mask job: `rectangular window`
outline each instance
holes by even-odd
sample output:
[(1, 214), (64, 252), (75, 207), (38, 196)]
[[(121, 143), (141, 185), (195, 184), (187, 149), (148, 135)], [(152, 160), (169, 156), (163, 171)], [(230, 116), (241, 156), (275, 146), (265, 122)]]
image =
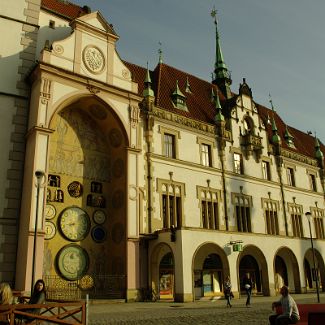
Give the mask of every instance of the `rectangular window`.
[(279, 235), (279, 228), (278, 217), (277, 206), (278, 208), (277, 202), (270, 200), (266, 200), (268, 201), (264, 201), (265, 220), (266, 224), (266, 228), (267, 234), (274, 235)]
[(176, 153), (175, 146), (175, 136), (171, 134), (165, 133), (164, 136), (164, 155), (167, 157), (172, 158), (176, 158), (176, 156), (175, 151)]
[(302, 238), (303, 236), (302, 219), (300, 214), (292, 213), (291, 216), (292, 227), (293, 235), (294, 237), (298, 237)]
[(218, 199), (218, 195), (217, 191), (214, 191), (210, 189), (205, 188), (201, 188), (199, 191), (201, 199), (201, 224), (202, 228), (207, 229), (213, 229), (218, 230), (219, 228), (219, 214)]
[(294, 169), (292, 168), (287, 168), (287, 177), (288, 185), (296, 187), (295, 182)]
[(210, 166), (212, 165), (211, 161), (211, 146), (206, 144), (201, 144), (201, 157), (202, 165), (206, 166)]
[(237, 153), (234, 153), (234, 172), (238, 174), (243, 174), (243, 168), (242, 155)]
[(182, 184), (170, 184), (161, 182), (159, 185), (159, 188), (163, 189), (161, 195), (161, 202), (162, 224), (163, 228), (171, 228), (171, 226), (178, 228), (182, 226), (182, 193), (184, 192)]
[(312, 211), (313, 218), (315, 231), (316, 238), (321, 239), (325, 239), (324, 226), (324, 210), (322, 209), (317, 208), (313, 208)]
[(250, 207), (240, 206), (237, 205), (236, 208), (236, 212), (237, 230), (240, 232), (251, 232), (251, 224)]
[(316, 176), (313, 174), (309, 174), (310, 190), (311, 188), (311, 190), (316, 192), (317, 191), (316, 182)]
[(262, 169), (263, 179), (270, 180), (271, 180), (270, 169), (270, 163), (266, 161), (262, 161)]

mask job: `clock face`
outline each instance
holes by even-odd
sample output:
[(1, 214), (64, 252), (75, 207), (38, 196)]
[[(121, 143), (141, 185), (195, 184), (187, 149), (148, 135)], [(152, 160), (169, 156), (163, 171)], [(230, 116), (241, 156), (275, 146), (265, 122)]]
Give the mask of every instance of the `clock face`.
[(100, 225), (98, 225), (93, 228), (91, 233), (92, 237), (95, 242), (99, 243), (103, 242), (106, 238), (106, 230)]
[(62, 248), (59, 252), (57, 256), (57, 264), (59, 271), (64, 278), (68, 280), (76, 280), (80, 278), (87, 272), (89, 263), (89, 257), (86, 250), (75, 244), (71, 244)]
[(56, 210), (54, 206), (50, 204), (47, 204), (45, 207), (45, 217), (46, 219), (50, 219), (54, 218), (56, 214)]
[(75, 241), (79, 241), (84, 239), (87, 235), (89, 231), (90, 225), (90, 221), (88, 216), (85, 211), (78, 207), (71, 207), (64, 210), (61, 214), (59, 222), (60, 229), (62, 233), (68, 240)]
[(56, 227), (54, 223), (50, 221), (45, 221), (45, 239), (50, 240), (48, 239), (52, 239), (55, 236), (56, 232)]
[(104, 211), (100, 210), (96, 210), (93, 215), (94, 222), (98, 224), (103, 224), (106, 220), (106, 215)]

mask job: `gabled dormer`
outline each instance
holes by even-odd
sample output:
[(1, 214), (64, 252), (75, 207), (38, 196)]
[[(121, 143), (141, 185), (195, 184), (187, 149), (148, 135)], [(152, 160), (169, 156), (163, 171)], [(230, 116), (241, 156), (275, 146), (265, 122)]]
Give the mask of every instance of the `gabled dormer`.
[(296, 148), (294, 142), (294, 138), (290, 132), (289, 131), (287, 125), (285, 130), (284, 137), (284, 138), (288, 147), (296, 149), (294, 148)]
[(176, 87), (171, 96), (172, 101), (175, 108), (183, 110), (188, 111), (186, 104), (186, 97), (181, 91), (179, 88), (178, 80), (176, 80)]

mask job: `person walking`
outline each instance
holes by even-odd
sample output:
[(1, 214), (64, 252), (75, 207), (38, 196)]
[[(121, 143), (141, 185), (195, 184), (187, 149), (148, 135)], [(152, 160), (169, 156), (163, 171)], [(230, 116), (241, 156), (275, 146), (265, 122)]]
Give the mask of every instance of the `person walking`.
[(272, 315), (269, 318), (270, 325), (279, 325), (296, 324), (300, 320), (299, 311), (296, 303), (289, 293), (289, 290), (287, 286), (283, 286), (280, 290), (280, 292), (282, 296), (279, 301), (273, 302), (272, 305), (272, 309), (274, 309), (281, 306), (282, 308), (282, 314), (278, 314)]
[(224, 294), (227, 301), (227, 307), (232, 307), (231, 303), (232, 293), (232, 286), (230, 281), (230, 277), (228, 276), (227, 276), (225, 281), (224, 284)]
[(246, 307), (249, 307), (251, 305), (250, 300), (251, 300), (252, 286), (252, 281), (249, 273), (246, 273), (246, 274), (243, 280), (243, 284), (247, 297), (246, 303)]

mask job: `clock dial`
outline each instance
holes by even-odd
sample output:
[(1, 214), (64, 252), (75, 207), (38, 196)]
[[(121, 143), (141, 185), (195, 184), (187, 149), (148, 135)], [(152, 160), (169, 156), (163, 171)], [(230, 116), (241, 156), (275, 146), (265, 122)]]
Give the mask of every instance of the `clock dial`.
[(95, 242), (99, 243), (103, 242), (106, 238), (106, 230), (100, 225), (98, 225), (93, 228), (91, 233), (92, 237)]
[(88, 253), (84, 249), (79, 246), (75, 244), (71, 244), (62, 248), (59, 252), (57, 256), (57, 265), (60, 272), (62, 276), (68, 280), (76, 280), (82, 277), (88, 269), (89, 262), (89, 258)]
[(45, 239), (51, 239), (55, 236), (56, 232), (56, 227), (54, 223), (50, 221), (45, 221)]
[(50, 219), (54, 218), (56, 214), (56, 210), (54, 206), (50, 204), (47, 204), (45, 207), (45, 217), (46, 219)]
[(89, 231), (90, 225), (90, 221), (88, 216), (86, 212), (80, 208), (76, 207), (71, 207), (64, 210), (61, 214), (59, 222), (60, 229), (62, 233), (68, 240), (75, 241), (79, 241), (84, 239), (87, 235)]
[(106, 215), (104, 211), (100, 210), (96, 210), (93, 215), (94, 222), (98, 224), (103, 224), (106, 220)]

